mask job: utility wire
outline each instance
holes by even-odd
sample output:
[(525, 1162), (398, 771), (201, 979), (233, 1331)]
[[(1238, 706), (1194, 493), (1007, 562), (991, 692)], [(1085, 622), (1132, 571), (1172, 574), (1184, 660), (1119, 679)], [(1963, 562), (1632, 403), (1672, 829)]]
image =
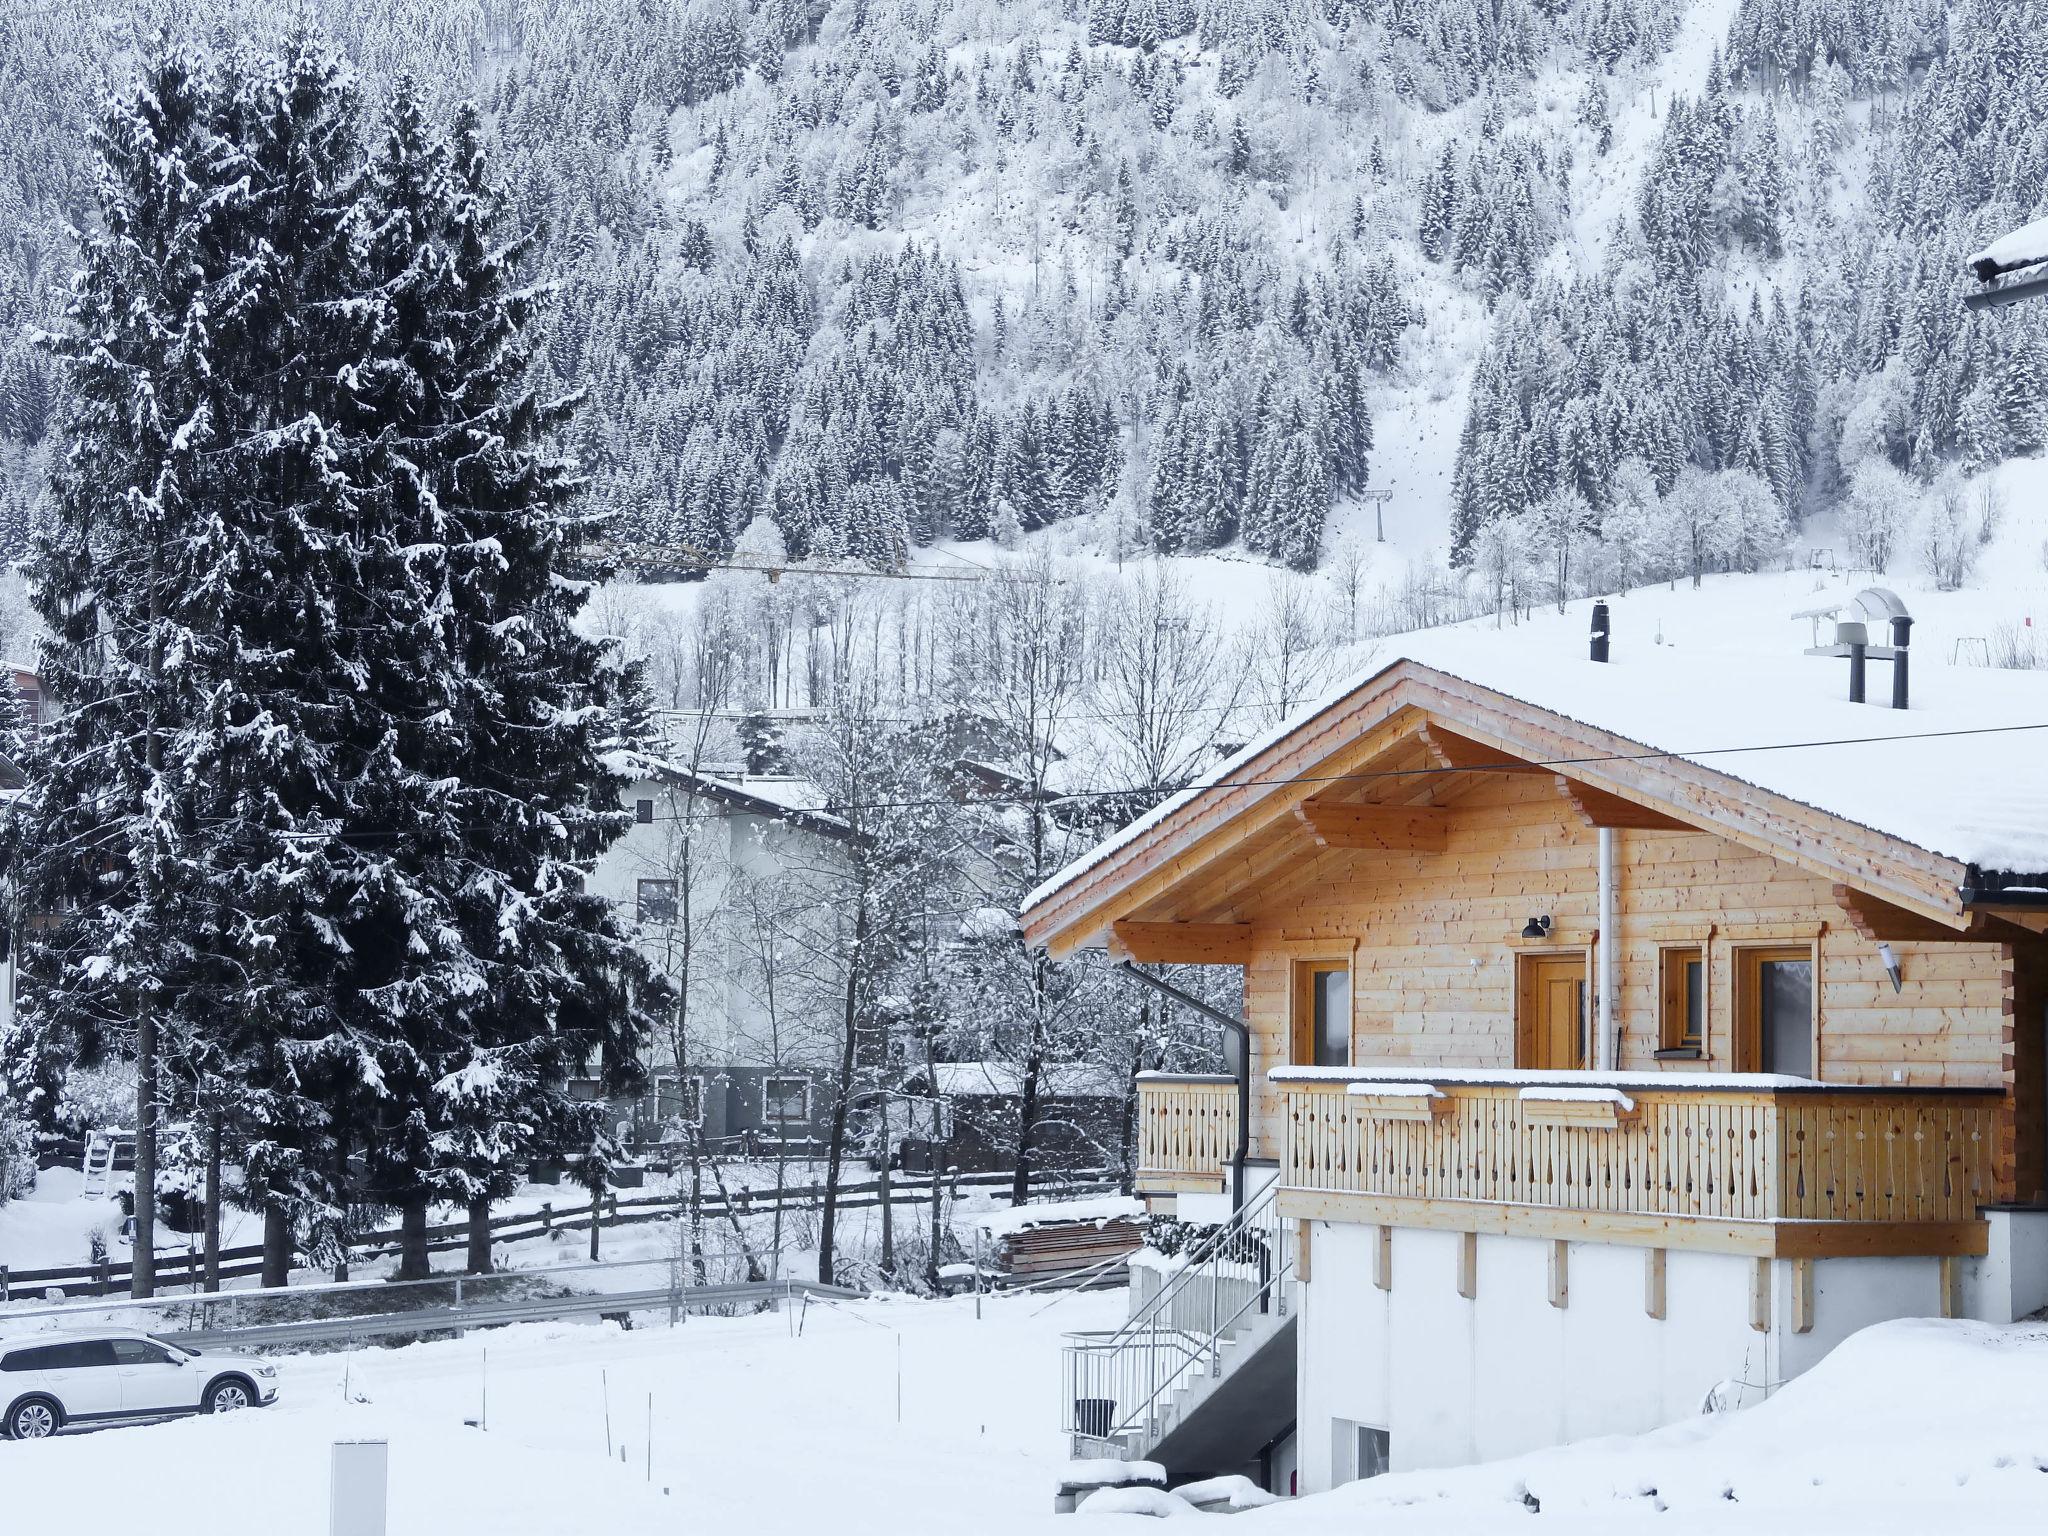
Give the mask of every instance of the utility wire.
[[(1338, 774), (1298, 774), (1272, 778), (1232, 778), (1196, 783), (1174, 789), (1146, 786), (1050, 793), (1039, 800), (1012, 794), (864, 802), (853, 809), (861, 811), (979, 806), (1028, 808), (1037, 805), (1125, 799), (1160, 793), (1164, 799), (1191, 789), (1214, 790), (1318, 784), (1345, 784), (1437, 777), (1469, 773), (1521, 773), (1618, 763), (1636, 763), (1926, 740), (1944, 740), (2048, 730), (2048, 721), (2010, 725), (1761, 743), (1689, 750), (1651, 750), (1535, 760), (1509, 758), (1495, 764), (1357, 770)], [(283, 838), (353, 839), (382, 836), (414, 836), (411, 830), (365, 828), (330, 831), (284, 832), (271, 834)], [(761, 812), (725, 810), (713, 812), (657, 813), (650, 821), (661, 823), (724, 820), (761, 816)], [(776, 807), (790, 815), (843, 819), (830, 805), (822, 807)], [(730, 786), (744, 793), (744, 783)]]

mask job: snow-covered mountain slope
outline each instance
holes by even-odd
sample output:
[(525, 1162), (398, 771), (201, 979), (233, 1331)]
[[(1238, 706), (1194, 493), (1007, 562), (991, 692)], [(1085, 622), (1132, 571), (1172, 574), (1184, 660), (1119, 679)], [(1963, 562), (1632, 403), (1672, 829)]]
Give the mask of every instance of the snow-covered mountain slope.
[[(325, 0), (310, 9), (357, 60), (372, 100), (397, 69), (415, 70), (442, 100), (479, 94), (561, 290), (548, 371), (591, 392), (576, 441), (621, 537), (653, 569), (724, 549), (765, 509), (793, 549), (892, 563), (909, 546), (1072, 522), (1104, 554), (1226, 546), (1305, 569), (1378, 514), (1405, 552), (1470, 555), (1482, 528), (1566, 497), (1561, 515), (1604, 539), (1632, 458), (1663, 496), (1686, 469), (1751, 476), (1793, 520), (1838, 502), (1869, 460), (1931, 476), (2041, 447), (2048, 305), (1965, 319), (1960, 258), (2043, 205), (2048, 0), (1843, 6), (1814, 0), (1408, 0), (580, 0), (547, 8), (434, 0), (404, 9)], [(35, 515), (60, 384), (27, 332), (57, 321), (70, 260), (65, 225), (91, 216), (85, 133), (97, 95), (126, 72), (154, 23), (194, 39), (277, 36), (282, 13), (238, 0), (165, 8), (148, 0), (0, 0), (0, 541), (18, 542)]]

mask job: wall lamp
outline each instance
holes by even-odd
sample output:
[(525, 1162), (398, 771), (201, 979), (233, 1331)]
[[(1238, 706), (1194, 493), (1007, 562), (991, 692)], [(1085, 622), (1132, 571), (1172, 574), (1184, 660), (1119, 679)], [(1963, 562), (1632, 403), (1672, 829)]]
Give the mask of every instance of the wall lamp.
[(1531, 916), (1525, 924), (1520, 936), (1525, 939), (1544, 939), (1550, 935), (1553, 924), (1552, 916), (1545, 914), (1538, 916)]
[(1877, 947), (1879, 958), (1892, 984), (1895, 994), (1902, 991), (1902, 967), (1889, 943), (1880, 942)]

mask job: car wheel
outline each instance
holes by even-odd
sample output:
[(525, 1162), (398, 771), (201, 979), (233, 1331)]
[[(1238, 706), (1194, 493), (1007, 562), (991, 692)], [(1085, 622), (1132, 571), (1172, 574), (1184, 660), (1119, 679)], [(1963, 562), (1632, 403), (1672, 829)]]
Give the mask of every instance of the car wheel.
[(10, 1414), (5, 1427), (9, 1437), (18, 1440), (28, 1440), (50, 1437), (61, 1425), (61, 1416), (54, 1405), (43, 1399), (31, 1399), (16, 1406)]
[(252, 1406), (254, 1395), (246, 1384), (237, 1380), (230, 1379), (218, 1382), (210, 1387), (205, 1397), (205, 1411), (209, 1413), (225, 1413), (237, 1411)]

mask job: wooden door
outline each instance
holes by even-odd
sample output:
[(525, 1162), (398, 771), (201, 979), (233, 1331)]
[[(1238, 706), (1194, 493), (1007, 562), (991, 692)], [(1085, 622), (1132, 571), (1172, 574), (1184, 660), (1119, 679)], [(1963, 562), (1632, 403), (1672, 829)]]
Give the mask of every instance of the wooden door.
[(1584, 952), (1525, 955), (1518, 959), (1517, 1014), (1517, 1066), (1533, 1070), (1546, 1071), (1579, 1070), (1585, 1066), (1587, 982)]

